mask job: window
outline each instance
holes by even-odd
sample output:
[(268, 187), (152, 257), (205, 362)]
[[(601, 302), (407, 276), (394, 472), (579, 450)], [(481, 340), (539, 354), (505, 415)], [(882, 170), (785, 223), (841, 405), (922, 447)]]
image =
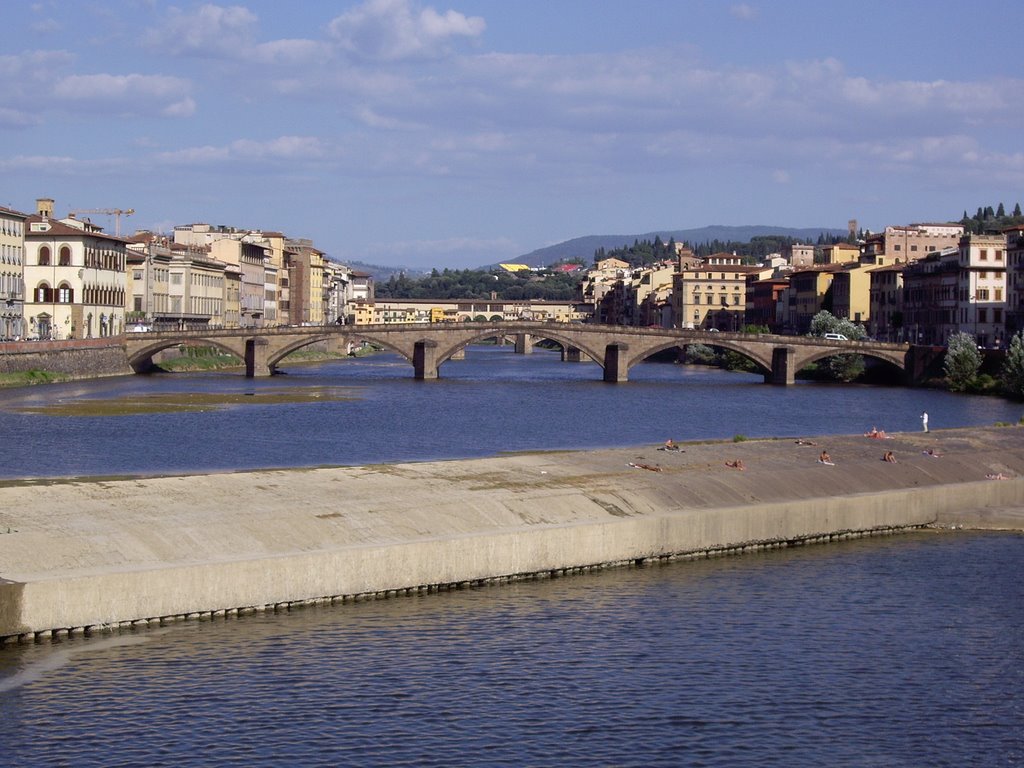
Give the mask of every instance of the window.
[(72, 303), (72, 292), (70, 287), (65, 284), (59, 287), (57, 293), (57, 303)]
[(59, 266), (69, 266), (71, 263), (71, 251), (70, 247), (66, 246), (62, 246), (59, 251)]
[(139, 269), (135, 269), (133, 272), (133, 280), (143, 280), (143, 270)]
[(988, 253), (987, 249), (979, 249), (979, 261), (988, 261)]
[(895, 244), (894, 247), (894, 251), (901, 251), (901, 245), (899, 244)]
[(51, 253), (48, 246), (43, 246), (39, 248), (38, 257), (38, 265), (42, 266), (46, 266), (50, 265)]

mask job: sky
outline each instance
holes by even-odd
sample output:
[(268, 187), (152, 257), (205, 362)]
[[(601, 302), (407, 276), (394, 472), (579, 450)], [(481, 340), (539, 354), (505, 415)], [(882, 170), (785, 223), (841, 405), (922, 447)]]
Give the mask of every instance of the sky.
[[(308, 237), (333, 260), (415, 268), (464, 268), (504, 261), (573, 237), (686, 229), (715, 224), (845, 228), (851, 218), (864, 228), (953, 220), (988, 205), (1024, 203), (1024, 71), (1018, 40), (1024, 25), (1024, 2), (1006, 1), (654, 0), (324, 0), (200, 3), (153, 0), (7, 0), (0, 11), (5, 38), (0, 53), (0, 205), (34, 213), (36, 197), (54, 198), (58, 217), (77, 209), (135, 209), (120, 220), (121, 234), (200, 222)], [(114, 217), (92, 214), (92, 221), (114, 231)]]

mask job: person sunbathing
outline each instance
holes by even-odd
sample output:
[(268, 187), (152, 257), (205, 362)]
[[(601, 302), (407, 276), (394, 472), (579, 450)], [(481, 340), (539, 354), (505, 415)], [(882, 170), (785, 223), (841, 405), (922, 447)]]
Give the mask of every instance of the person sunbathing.
[(820, 455), (818, 461), (823, 464), (834, 466), (830, 456), (827, 452), (823, 450)]
[(728, 467), (737, 469), (741, 471), (745, 470), (745, 466), (742, 460), (738, 459), (731, 461), (726, 461), (725, 464)]
[(943, 455), (932, 448), (930, 448), (921, 452), (924, 454), (931, 457), (937, 458)]
[(882, 458), (882, 460), (888, 463), (897, 463), (897, 462), (892, 451), (886, 451)]
[(681, 451), (682, 449), (671, 439), (666, 440), (663, 446), (657, 450), (670, 451)]
[(629, 462), (628, 466), (645, 470), (657, 472), (661, 472), (662, 468), (658, 465), (652, 465), (644, 463), (637, 463)]

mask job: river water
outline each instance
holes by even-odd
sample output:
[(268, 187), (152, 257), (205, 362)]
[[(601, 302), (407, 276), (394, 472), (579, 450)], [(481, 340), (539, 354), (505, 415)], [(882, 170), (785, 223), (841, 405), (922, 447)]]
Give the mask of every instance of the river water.
[[(0, 648), (0, 765), (171, 765), (678, 766), (682, 765), (1003, 766), (1024, 764), (1024, 536), (929, 532), (427, 595), (173, 625), (162, 629)], [(135, 473), (450, 458), (519, 450), (596, 447), (715, 437), (848, 433), (876, 426), (893, 432), (920, 428), (919, 413), (928, 409), (931, 427), (983, 425), (1020, 418), (1020, 404), (917, 390), (802, 384), (786, 389), (764, 386), (758, 377), (671, 365), (640, 365), (626, 385), (605, 385), (593, 364), (562, 364), (549, 352), (520, 357), (484, 347), (442, 366), (440, 382), (414, 382), (409, 365), (391, 356), (290, 368), (287, 376), (255, 381), (225, 374), (129, 378), (0, 392), (0, 434), (22, 449), (2, 468), (6, 477)], [(184, 411), (188, 395), (210, 411)], [(93, 399), (101, 411), (74, 409)]]

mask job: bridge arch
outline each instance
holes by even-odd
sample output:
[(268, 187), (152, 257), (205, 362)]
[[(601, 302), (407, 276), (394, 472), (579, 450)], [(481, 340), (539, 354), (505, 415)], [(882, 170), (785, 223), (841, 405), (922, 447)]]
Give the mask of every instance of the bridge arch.
[[(438, 366), (452, 358), (455, 354), (469, 346), (487, 339), (510, 335), (509, 330), (494, 327), (482, 328), (473, 333), (474, 329), (460, 327), (460, 330), (471, 331), (466, 336), (451, 344), (438, 348), (436, 358)], [(557, 329), (549, 329), (545, 327), (538, 327), (525, 331), (535, 340), (549, 340), (561, 345), (563, 349), (575, 348), (586, 354), (603, 366), (604, 350), (582, 342), (578, 339), (571, 338), (565, 333), (559, 333)]]
[(237, 339), (220, 340), (212, 338), (199, 338), (191, 337), (185, 338), (165, 337), (159, 340), (150, 342), (130, 352), (128, 356), (128, 364), (135, 373), (147, 373), (154, 369), (153, 356), (167, 349), (183, 346), (207, 346), (215, 348), (239, 358), (244, 362), (246, 361), (246, 349), (244, 344), (239, 344)]
[[(333, 347), (337, 350), (346, 345), (354, 339), (356, 335), (342, 335), (327, 333), (321, 333), (299, 338), (284, 344), (268, 354), (266, 362), (271, 371), (276, 370), (277, 365), (291, 354), (299, 350), (317, 343), (325, 343), (329, 350)], [(393, 350), (400, 354), (401, 350)]]
[(842, 349), (820, 350), (803, 355), (798, 358), (796, 372), (805, 367), (822, 360), (837, 356), (853, 354), (879, 361), (901, 372), (906, 372), (906, 366), (905, 353), (899, 352), (853, 349)]
[(674, 347), (683, 348), (697, 344), (701, 344), (710, 347), (717, 347), (735, 352), (755, 365), (758, 373), (765, 375), (771, 374), (772, 369), (771, 352), (769, 348), (766, 356), (763, 352), (754, 349), (747, 343), (737, 343), (725, 338), (708, 339), (704, 338), (697, 339), (690, 336), (667, 339), (662, 343), (646, 347), (630, 357), (627, 364), (629, 369), (642, 362), (654, 355)]

